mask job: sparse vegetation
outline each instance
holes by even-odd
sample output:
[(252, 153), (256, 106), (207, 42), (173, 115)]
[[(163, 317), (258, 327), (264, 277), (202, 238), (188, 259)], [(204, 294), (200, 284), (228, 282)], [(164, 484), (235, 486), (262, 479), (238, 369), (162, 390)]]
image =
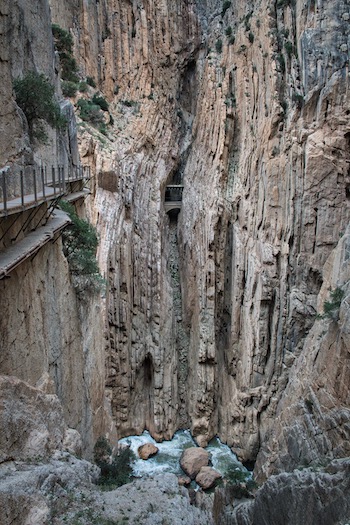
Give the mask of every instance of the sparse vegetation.
[(77, 278), (74, 283), (79, 291), (85, 290), (96, 291), (100, 291), (103, 284), (103, 280), (100, 274), (95, 255), (98, 244), (98, 239), (95, 227), (85, 219), (79, 218), (73, 206), (68, 202), (61, 200), (59, 203), (59, 207), (66, 212), (71, 220), (71, 224), (64, 229), (62, 234), (63, 246), (63, 250), (68, 262), (71, 273)]
[(120, 102), (127, 107), (133, 107), (137, 105), (137, 102), (132, 100), (121, 100)]
[(40, 142), (45, 142), (47, 138), (44, 122), (53, 128), (60, 130), (64, 129), (66, 125), (66, 120), (61, 113), (59, 105), (54, 97), (54, 87), (45, 76), (44, 74), (31, 71), (26, 74), (23, 78), (14, 80), (13, 86), (17, 103), (24, 113), (28, 123), (30, 137)]
[(95, 126), (99, 126), (104, 123), (104, 116), (102, 111), (100, 105), (94, 104), (93, 101), (82, 98), (80, 98), (77, 103), (77, 106), (80, 111), (80, 115), (81, 119), (85, 121), (90, 123)]
[(62, 92), (63, 96), (71, 98), (75, 96), (77, 92), (78, 86), (76, 83), (69, 81), (63, 81), (62, 84)]
[(226, 12), (231, 6), (231, 1), (227, 0), (226, 0), (223, 2), (221, 15), (223, 18)]
[(97, 105), (104, 111), (108, 111), (109, 107), (109, 105), (105, 98), (99, 94), (94, 93), (96, 94), (93, 95), (92, 102), (93, 104)]
[(296, 103), (299, 108), (303, 105), (304, 99), (304, 97), (300, 94), (296, 92), (295, 91), (292, 95), (292, 101), (296, 102)]
[(94, 79), (90, 76), (87, 76), (86, 79), (86, 83), (90, 86), (94, 88), (96, 88), (96, 83)]
[(286, 51), (289, 58), (293, 55), (294, 51), (294, 47), (292, 43), (289, 40), (285, 42), (284, 46)]
[(58, 52), (60, 58), (61, 70), (61, 76), (63, 80), (74, 82), (76, 83), (79, 82), (78, 74), (78, 70), (76, 61), (73, 55), (73, 39), (71, 34), (67, 31), (56, 24), (52, 24), (52, 31), (55, 43), (55, 46)]
[(221, 53), (222, 52), (223, 44), (222, 40), (220, 39), (219, 38), (216, 42), (215, 46), (217, 53)]
[(107, 439), (103, 436), (98, 439), (94, 448), (94, 460), (101, 470), (101, 474), (98, 483), (101, 486), (110, 490), (132, 481), (132, 464), (135, 458), (133, 453), (130, 448), (124, 449), (112, 458), (112, 449)]
[(80, 81), (78, 87), (78, 88), (81, 93), (83, 93), (87, 92), (88, 88), (88, 85), (86, 81)]
[(280, 52), (276, 57), (278, 64), (279, 62), (281, 72), (284, 73), (285, 73), (285, 69), (286, 69), (285, 65), (285, 61), (284, 57)]
[(224, 478), (233, 491), (236, 498), (251, 497), (250, 491), (256, 489), (257, 487), (255, 480), (253, 480), (248, 472), (243, 471), (236, 467), (231, 467), (226, 471)]
[(323, 309), (323, 314), (316, 316), (323, 319), (326, 318), (336, 321), (339, 319), (339, 311), (342, 300), (344, 295), (344, 291), (338, 287), (330, 292), (330, 300), (324, 302)]

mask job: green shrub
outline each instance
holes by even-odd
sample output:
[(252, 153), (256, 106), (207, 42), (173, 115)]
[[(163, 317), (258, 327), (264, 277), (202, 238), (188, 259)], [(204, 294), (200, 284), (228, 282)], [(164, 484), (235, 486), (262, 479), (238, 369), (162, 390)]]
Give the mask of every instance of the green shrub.
[(280, 103), (284, 113), (285, 114), (287, 113), (288, 105), (287, 101), (285, 100), (281, 100)]
[(84, 93), (86, 93), (88, 89), (88, 85), (86, 81), (80, 81), (78, 86), (79, 92)]
[(69, 81), (63, 81), (62, 84), (62, 90), (63, 96), (71, 98), (71, 97), (75, 97), (77, 90), (78, 87), (76, 83)]
[(285, 71), (285, 61), (284, 57), (281, 53), (279, 54), (278, 54), (276, 58), (280, 66), (281, 72), (284, 73)]
[(240, 470), (239, 468), (231, 466), (226, 472), (224, 478), (233, 491), (234, 496), (238, 498), (251, 497), (250, 491), (257, 488), (256, 482), (252, 479), (250, 474), (248, 472)]
[(133, 477), (132, 472), (132, 466), (135, 456), (130, 448), (126, 448), (113, 457), (111, 457), (112, 450), (108, 441), (105, 437), (101, 437), (97, 441), (94, 448), (94, 462), (100, 467), (101, 472), (98, 484), (111, 490), (124, 484), (131, 482)]
[(67, 122), (61, 113), (60, 108), (54, 97), (54, 87), (44, 75), (31, 71), (25, 75), (22, 79), (14, 79), (13, 86), (17, 105), (21, 108), (25, 115), (28, 122), (30, 137), (44, 143), (48, 139), (43, 122), (44, 121), (52, 127), (61, 130), (65, 128)]
[(56, 24), (52, 24), (52, 31), (55, 43), (55, 46), (58, 52), (60, 58), (61, 72), (61, 76), (63, 80), (65, 80), (77, 83), (79, 80), (77, 73), (78, 71), (76, 60), (73, 56), (73, 39), (71, 34)]
[(231, 37), (233, 33), (232, 27), (230, 26), (228, 26), (225, 31), (225, 33), (227, 37)]
[(339, 311), (342, 299), (344, 295), (344, 291), (338, 287), (330, 292), (330, 300), (324, 302), (323, 310), (323, 314), (322, 314), (317, 317), (321, 318), (328, 318), (337, 321), (339, 317)]
[(137, 105), (137, 102), (136, 101), (128, 100), (121, 100), (120, 102), (127, 107), (132, 107)]
[(254, 41), (254, 34), (251, 32), (249, 32), (248, 37), (250, 43), (253, 43)]
[(86, 83), (90, 86), (94, 88), (96, 88), (96, 83), (94, 79), (92, 77), (88, 76), (86, 78)]
[(64, 229), (62, 234), (63, 250), (68, 262), (71, 273), (75, 276), (85, 276), (85, 281), (77, 280), (75, 282), (77, 288), (91, 289), (95, 291), (100, 291), (103, 281), (99, 271), (95, 255), (98, 244), (98, 239), (95, 227), (84, 219), (79, 218), (73, 206), (68, 202), (61, 200), (59, 203), (59, 207), (66, 212), (71, 220), (71, 224)]
[(216, 42), (215, 46), (217, 53), (221, 53), (222, 52), (223, 44), (222, 40), (220, 39), (219, 38)]
[(226, 0), (223, 2), (221, 15), (223, 18), (226, 12), (231, 6), (231, 1), (227, 0)]
[(94, 103), (90, 100), (85, 100), (87, 99), (80, 98), (77, 103), (77, 106), (80, 111), (80, 116), (83, 120), (92, 124), (96, 126), (100, 125), (104, 123), (104, 118), (103, 113), (100, 106)]
[(301, 107), (304, 101), (304, 96), (296, 92), (293, 92), (292, 96), (292, 100), (296, 103), (298, 107)]
[(288, 56), (290, 59), (291, 57), (294, 52), (294, 47), (291, 41), (286, 41), (284, 45), (285, 48)]
[(92, 99), (92, 103), (99, 106), (104, 111), (108, 111), (109, 107), (109, 105), (105, 98), (102, 96), (98, 94), (94, 94)]
[(56, 24), (52, 24), (52, 31), (55, 42), (55, 47), (59, 53), (64, 52), (69, 53), (67, 54), (72, 54), (73, 50), (73, 38), (71, 34)]

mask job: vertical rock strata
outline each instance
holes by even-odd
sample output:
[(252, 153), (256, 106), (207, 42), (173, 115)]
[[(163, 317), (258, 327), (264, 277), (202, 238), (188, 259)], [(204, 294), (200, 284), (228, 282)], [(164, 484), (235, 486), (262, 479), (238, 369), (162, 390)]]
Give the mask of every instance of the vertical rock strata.
[[(82, 56), (86, 73), (94, 76), (111, 102), (115, 119), (113, 139), (106, 147), (96, 144), (92, 152), (86, 135), (81, 148), (95, 165), (99, 178), (94, 204), (102, 240), (100, 258), (110, 285), (107, 301), (108, 384), (120, 435), (148, 428), (157, 439), (168, 438), (180, 426), (179, 413), (184, 388), (175, 330), (178, 305), (169, 268), (171, 230), (163, 206), (165, 184), (183, 179), (184, 191), (177, 232), (183, 309), (181, 322), (187, 349), (186, 409), (194, 436), (202, 446), (217, 433), (246, 460), (254, 460), (275, 419), (278, 402), (288, 382), (296, 357), (308, 352), (306, 336), (314, 323), (325, 262), (346, 228), (349, 218), (348, 203), (349, 183), (348, 26), (349, 4), (342, 2), (262, 2), (251, 4), (232, 2), (226, 9), (221, 2), (143, 2), (82, 6), (80, 32), (75, 28), (77, 52)], [(98, 24), (98, 33), (90, 24)], [(346, 393), (341, 405), (345, 408)]]
[[(317, 1), (240, 2), (165, 0), (79, 2), (50, 0), (53, 20), (72, 31), (82, 73), (92, 77), (109, 101), (114, 123), (106, 138), (81, 123), (80, 153), (96, 175), (90, 213), (100, 232), (99, 262), (109, 285), (106, 302), (107, 387), (120, 437), (148, 428), (156, 439), (169, 438), (178, 428), (189, 424), (199, 444), (204, 445), (217, 433), (247, 461), (254, 461), (262, 444), (277, 455), (291, 422), (286, 415), (287, 401), (281, 397), (284, 391), (293, 391), (296, 407), (305, 392), (305, 381), (315, 381), (308, 355), (316, 311), (322, 310), (324, 267), (349, 222), (349, 159), (348, 24), (350, 4), (340, 0), (328, 3)], [(265, 466), (267, 472), (326, 455), (340, 456), (346, 451), (340, 442), (349, 437), (346, 423), (340, 433), (315, 452), (293, 456), (292, 449), (285, 448), (287, 459)], [(165, 186), (174, 181), (184, 181), (183, 203), (176, 226), (164, 211)], [(333, 402), (348, 422), (348, 388), (343, 380), (341, 393), (333, 392)], [(347, 345), (337, 349), (335, 367), (348, 362)], [(342, 328), (326, 325), (326, 337), (336, 341)], [(180, 273), (170, 261), (175, 254), (174, 241), (177, 237)], [(321, 390), (325, 393), (338, 374), (329, 374)], [(325, 363), (331, 345), (325, 344), (319, 358)], [(276, 414), (279, 422), (278, 435), (271, 436)], [(327, 412), (327, 405), (313, 399), (309, 402)], [(344, 286), (346, 281), (330, 280), (331, 287)], [(307, 371), (299, 364), (306, 358)], [(304, 421), (312, 416), (303, 411)], [(179, 294), (183, 312), (179, 315)]]
[[(0, 281), (0, 376), (15, 376), (20, 385), (15, 389), (10, 410), (5, 402), (1, 408), (1, 416), (8, 418), (1, 431), (1, 457), (12, 456), (11, 445), (20, 441), (22, 431), (24, 440), (30, 436), (23, 423), (22, 428), (16, 428), (26, 412), (26, 398), (17, 393), (27, 389), (32, 393), (28, 403), (28, 422), (31, 422), (30, 411), (37, 395), (38, 404), (37, 411), (41, 412), (40, 399), (49, 399), (57, 413), (57, 426), (70, 426), (81, 432), (84, 454), (90, 457), (95, 442), (100, 434), (110, 431), (105, 405), (103, 325), (100, 306), (94, 297), (82, 304), (78, 299), (72, 284), (67, 262), (63, 256), (61, 239), (56, 237)], [(62, 111), (70, 122), (66, 133), (48, 129), (48, 144), (34, 143), (29, 140), (26, 118), (15, 102), (13, 91), (13, 81), (31, 71), (43, 73), (55, 87), (57, 100), (61, 97), (51, 26), (51, 13), (47, 0), (32, 3), (25, 0), (5, 1), (0, 6), (0, 68), (1, 72), (0, 91), (0, 164), (9, 167), (8, 185), (12, 188), (13, 182), (10, 178), (18, 166), (29, 166), (24, 176), (29, 178), (30, 167), (42, 162), (57, 166), (60, 162), (78, 164), (77, 134), (73, 108), (69, 101), (62, 102)], [(2, 251), (14, 241), (23, 239), (23, 232), (28, 233), (44, 222), (45, 206), (2, 218)], [(49, 449), (40, 439), (44, 436), (50, 442), (52, 427), (47, 431), (38, 424), (36, 446), (33, 455), (46, 455)], [(24, 187), (27, 192), (32, 181), (24, 179)], [(5, 385), (14, 381), (13, 377), (3, 379)], [(42, 411), (42, 420), (50, 411), (50, 407)], [(50, 452), (58, 446), (59, 439), (55, 439), (55, 447), (50, 447)], [(10, 427), (16, 430), (8, 433)]]

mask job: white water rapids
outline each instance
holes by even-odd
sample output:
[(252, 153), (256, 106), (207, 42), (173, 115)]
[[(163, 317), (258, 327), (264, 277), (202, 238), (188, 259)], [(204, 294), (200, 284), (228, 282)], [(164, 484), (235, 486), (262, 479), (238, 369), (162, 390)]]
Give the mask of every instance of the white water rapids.
[[(133, 473), (135, 477), (153, 476), (159, 473), (173, 473), (177, 475), (184, 475), (180, 465), (180, 458), (182, 453), (185, 448), (196, 446), (196, 445), (189, 431), (178, 431), (171, 441), (156, 442), (146, 430), (141, 436), (131, 436), (121, 439), (118, 443), (129, 445), (136, 457), (133, 467)], [(240, 463), (235, 455), (227, 445), (222, 444), (218, 438), (214, 438), (205, 449), (210, 453), (212, 466), (224, 477), (226, 472), (233, 469), (241, 471), (249, 476), (247, 469)], [(159, 451), (156, 455), (147, 460), (140, 459), (138, 455), (138, 448), (145, 443), (152, 443), (158, 447)]]

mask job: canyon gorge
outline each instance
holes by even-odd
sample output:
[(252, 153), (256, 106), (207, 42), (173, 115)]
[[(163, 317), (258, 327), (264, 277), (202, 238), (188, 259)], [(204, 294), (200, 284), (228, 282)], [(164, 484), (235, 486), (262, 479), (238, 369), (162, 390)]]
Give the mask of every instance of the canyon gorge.
[[(0, 169), (14, 174), (8, 193), (18, 198), (20, 185), (15, 176), (24, 166), (81, 165), (89, 169), (88, 195), (74, 203), (80, 216), (88, 218), (98, 233), (97, 263), (105, 284), (101, 293), (78, 294), (63, 250), (61, 232), (0, 278), (0, 464), (5, 474), (0, 480), (0, 506), (4, 509), (0, 524), (62, 525), (62, 508), (49, 501), (50, 490), (74, 491), (79, 484), (89, 493), (97, 469), (89, 463), (98, 437), (105, 436), (112, 442), (147, 429), (156, 441), (170, 440), (178, 429), (188, 429), (202, 448), (216, 435), (252, 470), (260, 487), (254, 499), (233, 506), (234, 497), (222, 488), (193, 506), (171, 477), (166, 480), (187, 524), (304, 524), (344, 525), (350, 521), (350, 225), (350, 94), (349, 90), (350, 0), (252, 0), (37, 0), (3, 0), (0, 5)], [(48, 128), (46, 144), (35, 142), (14, 94), (13, 82), (30, 71), (43, 73), (55, 87), (55, 96), (68, 123), (64, 131)], [(0, 258), (35, 230), (44, 226), (27, 209), (16, 214), (0, 215)], [(63, 96), (62, 61), (52, 30), (52, 23), (71, 34), (79, 81), (89, 80), (83, 91)], [(79, 99), (92, 100), (100, 95), (108, 103), (98, 127), (84, 117)], [(110, 523), (102, 519), (120, 519), (107, 495), (92, 492), (90, 506), (107, 509), (98, 522), (91, 517), (77, 523)], [(166, 505), (155, 515), (146, 512), (141, 523), (182, 523)], [(155, 508), (162, 481), (148, 481)], [(129, 505), (125, 485), (120, 491), (120, 504)], [(42, 204), (45, 218), (55, 213), (54, 208)], [(38, 472), (34, 465), (38, 458), (45, 463)], [(31, 477), (39, 488), (28, 490)], [(137, 497), (137, 484), (128, 489)]]

